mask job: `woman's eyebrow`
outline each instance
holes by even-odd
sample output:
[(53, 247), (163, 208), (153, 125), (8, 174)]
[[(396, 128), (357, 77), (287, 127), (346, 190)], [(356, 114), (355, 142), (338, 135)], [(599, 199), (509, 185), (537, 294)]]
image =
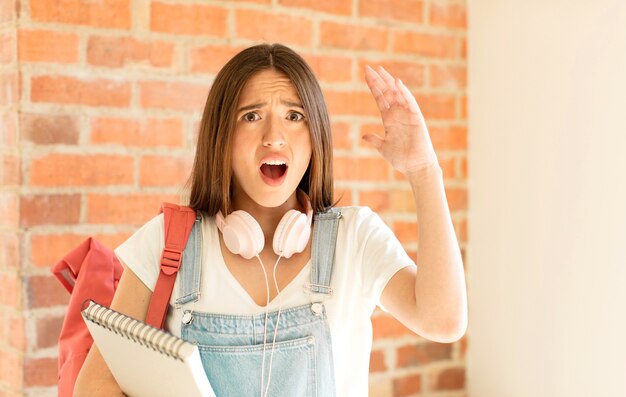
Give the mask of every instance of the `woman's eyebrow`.
[[(268, 104), (265, 102), (261, 103), (257, 103), (249, 105), (244, 106), (238, 109), (238, 112), (260, 108)], [(289, 107), (298, 107), (304, 110), (303, 106), (300, 103), (296, 102), (282, 100), (281, 103)]]

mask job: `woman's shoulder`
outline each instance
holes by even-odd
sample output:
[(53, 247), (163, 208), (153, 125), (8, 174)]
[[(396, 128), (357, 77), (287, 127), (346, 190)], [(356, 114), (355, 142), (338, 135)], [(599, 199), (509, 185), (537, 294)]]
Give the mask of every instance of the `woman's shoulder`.
[(341, 220), (345, 227), (358, 229), (364, 227), (368, 227), (372, 224), (376, 224), (381, 221), (381, 217), (368, 206), (342, 206), (340, 207), (333, 207), (333, 210), (341, 213)]
[(359, 206), (353, 205), (355, 206), (349, 206), (333, 207), (333, 210), (340, 212), (342, 216), (342, 218), (347, 219), (353, 219), (357, 220), (369, 217), (377, 214), (368, 206)]

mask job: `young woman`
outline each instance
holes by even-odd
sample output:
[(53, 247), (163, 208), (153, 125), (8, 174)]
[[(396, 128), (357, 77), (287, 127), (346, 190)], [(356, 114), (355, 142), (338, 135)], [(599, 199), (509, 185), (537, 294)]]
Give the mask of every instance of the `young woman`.
[[(433, 341), (448, 343), (463, 337), (467, 323), (467, 305), (463, 267), (445, 196), (443, 178), (420, 108), (405, 85), (382, 68), (366, 68), (366, 80), (381, 113), (384, 130), (383, 136), (369, 135), (362, 137), (410, 181), (415, 198), (419, 231), (418, 270), (389, 228), (367, 207), (334, 207), (330, 124), (322, 92), (309, 66), (299, 55), (283, 45), (257, 45), (240, 52), (219, 71), (209, 93), (203, 115), (192, 176), (190, 206), (202, 215), (201, 229), (202, 253), (193, 263), (184, 263), (177, 278), (165, 329), (199, 345), (206, 373), (218, 397), (252, 396), (366, 397), (372, 334), (370, 316), (378, 304), (414, 332)], [(111, 308), (144, 320), (158, 274), (163, 243), (163, 216), (155, 217), (115, 250), (125, 270)], [(97, 348), (92, 348), (77, 382), (75, 395), (121, 395)]]

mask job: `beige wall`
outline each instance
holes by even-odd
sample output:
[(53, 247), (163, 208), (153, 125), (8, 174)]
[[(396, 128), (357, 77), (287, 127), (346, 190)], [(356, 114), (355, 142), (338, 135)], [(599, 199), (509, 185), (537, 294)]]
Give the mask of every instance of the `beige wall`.
[(468, 360), (468, 390), (471, 397), (625, 396), (626, 388), (626, 3), (621, 0), (583, 1), (472, 0), (469, 4), (469, 222), (468, 278), (470, 309)]

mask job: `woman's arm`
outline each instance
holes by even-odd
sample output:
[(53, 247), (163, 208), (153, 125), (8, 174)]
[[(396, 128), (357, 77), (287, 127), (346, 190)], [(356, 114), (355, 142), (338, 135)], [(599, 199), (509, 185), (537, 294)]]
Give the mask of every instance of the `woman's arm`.
[(384, 137), (368, 133), (362, 138), (372, 145), (398, 171), (404, 174), (411, 184), (417, 209), (418, 235), (417, 273), (415, 268), (402, 269), (389, 281), (381, 296), (381, 302), (392, 315), (413, 331), (429, 339), (440, 342), (454, 342), (462, 337), (467, 327), (467, 301), (464, 270), (446, 199), (442, 173), (423, 116), (415, 98), (404, 84), (381, 67), (377, 72), (367, 66), (365, 74), (366, 80), (380, 111), (384, 129)]
[[(101, 355), (94, 343), (87, 356), (76, 381), (74, 392), (74, 396), (88, 396), (92, 397), (103, 396), (123, 396), (123, 394)], [(146, 316), (152, 292), (132, 271), (126, 267), (123, 273), (111, 304), (112, 309), (144, 322)]]

